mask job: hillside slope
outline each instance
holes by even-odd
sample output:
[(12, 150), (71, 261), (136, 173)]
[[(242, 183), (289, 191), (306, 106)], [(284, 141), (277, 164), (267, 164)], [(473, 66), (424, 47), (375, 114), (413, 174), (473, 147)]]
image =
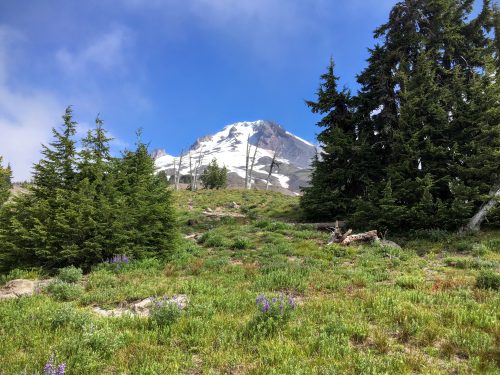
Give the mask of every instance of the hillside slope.
[[(370, 244), (347, 247), (325, 245), (330, 233), (314, 231), (311, 226), (286, 223), (296, 217), (298, 198), (271, 192), (235, 190), (203, 191), (180, 191), (175, 193), (183, 239), (177, 251), (165, 262), (149, 259), (120, 264), (101, 264), (77, 283), (58, 282), (35, 296), (0, 301), (0, 374), (40, 373), (53, 353), (56, 363), (66, 363), (66, 375), (123, 374), (400, 374), (433, 373), (437, 374), (498, 373), (498, 309), (500, 298), (498, 280), (500, 232), (489, 232), (468, 236), (457, 236), (439, 231), (423, 232), (414, 237), (396, 239), (404, 248), (396, 249)], [(153, 295), (185, 301), (149, 318), (131, 315), (104, 317), (94, 312), (125, 308)], [(38, 270), (18, 271), (2, 276), (0, 283), (11, 279), (43, 277)], [(213, 220), (204, 215), (204, 211), (226, 213), (228, 217)]]

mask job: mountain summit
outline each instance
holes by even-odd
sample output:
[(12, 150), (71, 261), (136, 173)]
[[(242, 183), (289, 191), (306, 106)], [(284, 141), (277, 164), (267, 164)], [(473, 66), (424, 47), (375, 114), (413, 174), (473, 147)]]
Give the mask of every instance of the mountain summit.
[[(278, 124), (268, 121), (260, 120), (253, 122), (240, 122), (225, 126), (222, 131), (215, 134), (199, 138), (183, 155), (181, 175), (189, 175), (189, 154), (194, 164), (202, 155), (202, 167), (206, 166), (215, 158), (220, 166), (225, 165), (229, 173), (229, 181), (231, 186), (244, 186), (247, 140), (249, 139), (252, 146), (251, 156), (253, 156), (254, 148), (258, 145), (253, 175), (253, 185), (259, 187), (264, 187), (271, 162), (274, 152), (277, 152), (277, 160), (280, 168), (275, 168), (270, 181), (272, 190), (286, 190), (296, 193), (300, 191), (300, 186), (304, 186), (308, 183), (311, 160), (316, 153), (314, 145), (288, 132)], [(174, 160), (177, 165), (180, 158), (166, 154), (163, 150), (154, 150), (153, 155), (157, 169), (166, 171), (168, 176), (174, 173)]]

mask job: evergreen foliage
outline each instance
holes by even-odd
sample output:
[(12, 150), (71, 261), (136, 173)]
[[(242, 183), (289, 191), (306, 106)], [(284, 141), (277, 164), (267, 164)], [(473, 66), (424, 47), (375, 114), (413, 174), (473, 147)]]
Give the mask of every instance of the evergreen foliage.
[[(314, 161), (311, 187), (305, 189), (301, 204), (308, 219), (348, 219), (354, 226), (398, 230), (439, 227), (451, 230), (462, 226), (488, 197), (490, 190), (500, 180), (500, 107), (498, 30), (499, 12), (488, 0), (484, 0), (482, 10), (475, 18), (471, 17), (473, 0), (405, 0), (396, 4), (391, 11), (388, 22), (376, 29), (374, 35), (379, 42), (370, 52), (367, 68), (358, 76), (360, 91), (351, 99), (346, 89), (339, 92), (332, 62), (322, 80), (316, 102), (306, 102), (313, 112), (326, 115), (318, 124), (323, 129), (318, 138), (322, 145), (321, 155)], [(495, 30), (495, 37), (489, 32)]]
[(77, 151), (76, 124), (73, 120), (72, 109), (68, 107), (63, 117), (64, 123), (60, 131), (53, 128), (53, 141), (42, 149), (43, 158), (34, 166), (33, 181), (27, 193), (18, 196), (0, 210), (0, 269), (35, 267), (57, 268), (73, 265), (87, 269), (94, 264), (102, 262), (116, 254), (125, 254), (134, 258), (142, 258), (150, 256), (167, 256), (175, 245), (175, 220), (171, 194), (163, 180), (155, 176), (153, 161), (148, 154), (146, 145), (139, 141), (136, 150), (125, 152), (122, 158), (113, 158), (110, 154), (109, 139), (100, 119), (96, 119), (95, 128), (89, 132), (81, 142), (81, 151)]
[(204, 188), (209, 189), (219, 189), (227, 187), (227, 167), (219, 167), (215, 158), (214, 158), (204, 171), (201, 177), (202, 185), (203, 183)]
[(12, 186), (12, 171), (9, 164), (7, 167), (3, 167), (2, 162), (3, 159), (1, 155), (0, 158), (0, 206), (5, 202), (6, 202), (10, 195), (10, 190)]

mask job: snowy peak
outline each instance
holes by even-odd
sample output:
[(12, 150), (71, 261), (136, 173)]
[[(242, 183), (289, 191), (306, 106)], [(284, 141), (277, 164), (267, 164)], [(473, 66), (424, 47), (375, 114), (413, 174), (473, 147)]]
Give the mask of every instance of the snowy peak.
[[(310, 163), (315, 154), (315, 147), (310, 143), (288, 132), (278, 124), (268, 121), (261, 120), (252, 122), (240, 122), (225, 126), (220, 132), (199, 138), (184, 155), (180, 174), (189, 174), (189, 157), (195, 159), (202, 158), (202, 166), (206, 166), (214, 157), (220, 165), (225, 165), (230, 173), (230, 180), (235, 185), (242, 185), (245, 172), (247, 141), (252, 145), (251, 156), (255, 150), (255, 146), (258, 146), (254, 170), (255, 183), (258, 187), (267, 177), (271, 160), (276, 151), (280, 168), (272, 174), (271, 185), (275, 188), (280, 188), (297, 192), (300, 186), (307, 184)], [(159, 170), (166, 170), (168, 174), (173, 171), (174, 160), (179, 164), (179, 157), (175, 158), (157, 151), (156, 165)]]

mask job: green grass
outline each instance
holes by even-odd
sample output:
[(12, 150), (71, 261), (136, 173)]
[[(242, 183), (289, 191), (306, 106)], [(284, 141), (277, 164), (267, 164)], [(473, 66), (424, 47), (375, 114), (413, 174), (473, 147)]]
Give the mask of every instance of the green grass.
[[(481, 373), (498, 373), (500, 369), (498, 348), (500, 295), (498, 281), (500, 231), (463, 237), (438, 231), (421, 232), (396, 240), (403, 246), (402, 250), (374, 245), (345, 247), (337, 245), (327, 246), (328, 233), (318, 232), (307, 226), (290, 224), (296, 217), (298, 199), (273, 193), (229, 190), (197, 193), (179, 192), (178, 199), (181, 230), (184, 235), (199, 233), (199, 241), (184, 240), (168, 262), (153, 260), (135, 261), (118, 268), (108, 264), (100, 265), (81, 279), (74, 270), (62, 271), (59, 278), (40, 295), (0, 302), (0, 375), (40, 372), (53, 352), (58, 363), (66, 362), (68, 374), (270, 374)], [(111, 308), (148, 297), (186, 293), (189, 299), (188, 307), (180, 312), (168, 306), (156, 311), (151, 319), (127, 316), (106, 318), (95, 315), (92, 307)], [(281, 293), (296, 300), (297, 307), (284, 320), (277, 311), (272, 317), (263, 316), (254, 299), (260, 294), (277, 298)], [(245, 212), (250, 216), (245, 219), (208, 220), (201, 213), (205, 208), (218, 208), (233, 212)], [(1, 277), (2, 282), (17, 278), (44, 277), (40, 270), (12, 272)], [(225, 208), (233, 201), (242, 207), (237, 209)]]

